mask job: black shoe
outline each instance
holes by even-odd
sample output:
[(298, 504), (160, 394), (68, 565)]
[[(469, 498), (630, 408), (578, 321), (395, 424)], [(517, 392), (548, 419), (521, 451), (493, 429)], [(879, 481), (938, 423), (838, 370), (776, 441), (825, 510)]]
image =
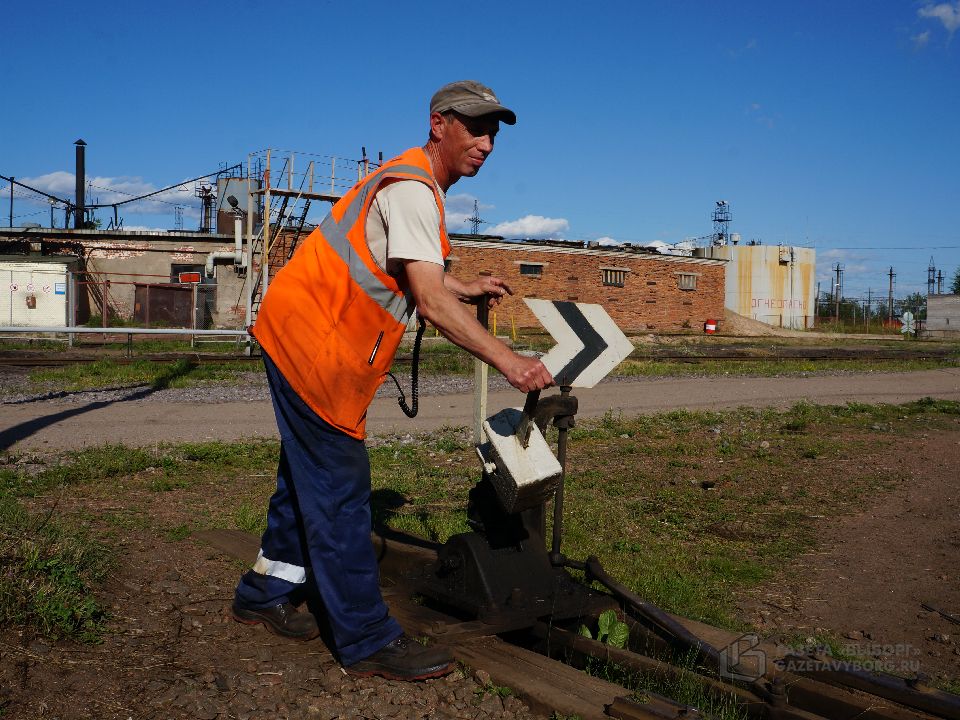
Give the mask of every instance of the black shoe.
[(287, 638), (304, 641), (310, 640), (318, 636), (320, 632), (317, 622), (313, 615), (307, 611), (299, 611), (289, 602), (262, 609), (252, 609), (243, 607), (234, 602), (231, 608), (232, 616), (236, 621), (247, 624), (263, 623), (267, 629), (276, 634)]
[(350, 675), (361, 677), (380, 676), (390, 680), (413, 681), (444, 676), (453, 671), (455, 664), (451, 654), (444, 646), (425, 646), (404, 634), (367, 658), (345, 668)]

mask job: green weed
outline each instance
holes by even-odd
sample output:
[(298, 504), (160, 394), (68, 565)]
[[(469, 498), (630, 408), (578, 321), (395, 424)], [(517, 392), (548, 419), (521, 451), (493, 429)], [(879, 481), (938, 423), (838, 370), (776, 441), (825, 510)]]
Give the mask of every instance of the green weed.
[(105, 610), (93, 596), (92, 590), (106, 574), (110, 561), (106, 549), (83, 532), (63, 525), (50, 514), (42, 516), (30, 515), (16, 499), (7, 495), (0, 497), (0, 628), (13, 625), (31, 628), (41, 634), (52, 638), (67, 637), (84, 642), (96, 642), (101, 636), (106, 616)]
[(233, 520), (236, 528), (260, 537), (266, 529), (267, 506), (266, 502), (256, 504), (247, 502), (243, 502), (234, 510)]

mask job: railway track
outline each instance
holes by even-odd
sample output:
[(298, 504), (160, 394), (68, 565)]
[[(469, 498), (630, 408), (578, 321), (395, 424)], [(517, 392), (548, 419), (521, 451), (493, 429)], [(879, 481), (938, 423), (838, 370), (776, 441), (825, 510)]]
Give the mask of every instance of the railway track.
[[(849, 352), (843, 353), (768, 355), (748, 355), (732, 353), (720, 353), (694, 356), (681, 354), (657, 354), (631, 355), (629, 360), (640, 361), (674, 362), (688, 364), (708, 364), (714, 362), (729, 361), (746, 363), (757, 362), (769, 362), (810, 361), (817, 362), (840, 361), (877, 362), (900, 361), (957, 361), (956, 355), (944, 352), (905, 352), (882, 354)], [(0, 351), (0, 367), (37, 368), (70, 366), (90, 363), (106, 359), (122, 365), (140, 361), (165, 362), (186, 361), (197, 364), (230, 364), (258, 366), (258, 358), (242, 355), (203, 354), (186, 352), (145, 354), (132, 357), (100, 353), (96, 355), (88, 354), (77, 355), (60, 353), (50, 354), (26, 354)], [(412, 355), (397, 355), (395, 365), (409, 365), (412, 361)]]
[[(473, 670), (485, 670), (494, 684), (508, 687), (534, 711), (548, 717), (639, 720), (710, 718), (699, 709), (654, 692), (641, 691), (598, 677), (598, 670), (610, 669), (618, 677), (636, 676), (698, 685), (708, 697), (734, 707), (745, 717), (772, 720), (954, 720), (960, 717), (960, 697), (925, 686), (922, 678), (904, 679), (858, 671), (826, 657), (787, 654), (762, 642), (734, 659), (729, 652), (743, 636), (682, 618), (643, 611), (645, 604), (595, 567), (588, 577), (609, 584), (613, 589), (595, 593), (581, 615), (558, 621), (545, 616), (530, 624), (464, 617), (462, 613), (425, 601), (419, 591), (425, 571), (438, 565), (438, 545), (392, 532), (372, 537), (380, 562), (382, 590), (392, 612), (409, 633), (449, 645), (456, 659)], [(628, 647), (619, 648), (581, 636), (576, 629), (582, 624), (593, 624), (604, 609), (614, 609), (630, 628)], [(196, 537), (236, 559), (248, 562), (258, 553), (259, 541), (255, 536), (233, 529), (200, 532)], [(677, 644), (675, 633), (687, 634), (687, 642), (699, 642), (697, 663), (674, 664), (678, 649), (689, 657), (690, 645)], [(711, 666), (716, 648), (720, 648), (720, 667)], [(722, 665), (732, 659), (740, 661), (734, 666)]]

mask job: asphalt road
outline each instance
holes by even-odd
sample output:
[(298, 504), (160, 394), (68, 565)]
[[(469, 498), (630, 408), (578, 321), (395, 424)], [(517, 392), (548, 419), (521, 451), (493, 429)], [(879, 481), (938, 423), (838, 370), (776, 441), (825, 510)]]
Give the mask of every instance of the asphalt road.
[[(0, 405), (0, 449), (14, 452), (62, 450), (107, 443), (150, 445), (163, 441), (178, 442), (277, 437), (272, 405), (267, 401), (205, 403), (164, 402), (160, 393), (146, 398), (81, 404), (49, 401)], [(631, 414), (653, 413), (673, 409), (717, 409), (741, 407), (787, 407), (802, 400), (820, 404), (841, 404), (851, 401), (874, 403), (901, 403), (929, 396), (942, 399), (960, 400), (960, 368), (951, 368), (907, 373), (873, 373), (781, 378), (653, 378), (604, 383), (591, 390), (575, 390), (580, 410), (578, 417), (597, 417), (609, 411)], [(372, 435), (427, 432), (443, 426), (472, 425), (473, 399), (470, 393), (420, 397), (420, 415), (412, 420), (404, 416), (393, 399), (378, 399), (370, 408), (367, 431)], [(503, 408), (522, 406), (524, 397), (517, 391), (502, 391), (489, 394), (488, 416)]]

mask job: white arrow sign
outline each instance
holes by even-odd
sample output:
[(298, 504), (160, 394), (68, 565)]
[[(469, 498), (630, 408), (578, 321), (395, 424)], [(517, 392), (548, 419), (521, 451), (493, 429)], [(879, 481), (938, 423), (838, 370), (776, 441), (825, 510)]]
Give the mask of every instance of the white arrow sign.
[(626, 358), (634, 349), (632, 344), (600, 305), (526, 298), (525, 301), (547, 331), (557, 340), (557, 344), (541, 359), (549, 372), (553, 375), (558, 385), (587, 388), (593, 387)]

